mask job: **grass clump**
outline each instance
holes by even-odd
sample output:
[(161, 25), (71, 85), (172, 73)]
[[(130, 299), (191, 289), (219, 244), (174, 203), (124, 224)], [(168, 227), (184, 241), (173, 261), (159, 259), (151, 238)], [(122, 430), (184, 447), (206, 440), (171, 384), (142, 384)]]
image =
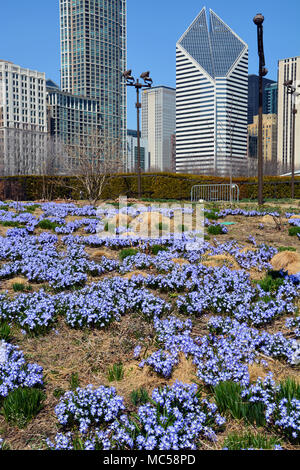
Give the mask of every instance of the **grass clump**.
[(261, 280), (254, 282), (257, 284), (266, 292), (271, 293), (277, 292), (280, 286), (284, 283), (284, 279), (280, 277), (274, 278), (272, 275), (268, 274)]
[(52, 222), (48, 219), (43, 219), (38, 223), (37, 227), (41, 228), (45, 230), (51, 230), (55, 231), (55, 228), (61, 226), (55, 222)]
[(208, 228), (208, 233), (214, 235), (218, 235), (223, 234), (223, 227), (220, 225), (210, 225)]
[(109, 369), (108, 374), (108, 378), (109, 382), (119, 381), (123, 380), (124, 376), (124, 371), (123, 364), (119, 363), (120, 364), (115, 364)]
[(297, 251), (296, 248), (292, 247), (288, 247), (280, 246), (278, 249), (279, 252), (288, 251), (292, 252), (296, 252)]
[(257, 402), (246, 402), (241, 399), (241, 386), (237, 383), (228, 381), (226, 382), (222, 382), (215, 387), (214, 390), (215, 401), (221, 413), (231, 415), (235, 419), (242, 420), (242, 419), (251, 424), (255, 424), (258, 426), (264, 426), (266, 423), (264, 412), (264, 404)]
[(16, 292), (20, 292), (31, 291), (32, 289), (32, 287), (23, 283), (14, 283), (12, 286), (13, 291)]
[(300, 227), (292, 226), (294, 227), (290, 227), (289, 230), (289, 235), (292, 236), (297, 236), (297, 234), (300, 234)]
[(219, 215), (215, 212), (214, 211), (206, 213), (205, 212), (205, 217), (210, 220), (217, 220), (219, 219)]
[(10, 325), (8, 323), (4, 322), (2, 323), (0, 323), (0, 338), (1, 342), (3, 339), (5, 342), (9, 342), (12, 338), (12, 334)]
[(224, 448), (231, 450), (246, 450), (250, 449), (263, 450), (274, 450), (274, 446), (281, 446), (281, 441), (275, 437), (268, 437), (261, 433), (255, 434), (250, 432), (246, 432), (241, 435), (234, 433), (228, 435), (224, 442)]
[(15, 425), (19, 428), (23, 428), (40, 412), (43, 407), (43, 403), (45, 399), (45, 395), (43, 391), (39, 389), (33, 388), (18, 388), (12, 392), (4, 399), (2, 407), (2, 413), (6, 421), (12, 425)]
[(133, 405), (137, 406), (142, 405), (146, 403), (150, 400), (147, 390), (142, 387), (141, 388), (134, 390), (131, 392), (130, 397), (133, 404)]
[(153, 245), (151, 248), (151, 252), (153, 255), (157, 255), (160, 251), (168, 251), (168, 248), (166, 246), (160, 245)]
[(138, 252), (139, 251), (138, 249), (130, 248), (125, 248), (120, 251), (119, 256), (120, 260), (122, 261), (127, 258), (133, 256), (135, 256)]
[(76, 391), (80, 386), (80, 382), (78, 373), (76, 372), (77, 373), (72, 373), (70, 380), (70, 387), (72, 391)]

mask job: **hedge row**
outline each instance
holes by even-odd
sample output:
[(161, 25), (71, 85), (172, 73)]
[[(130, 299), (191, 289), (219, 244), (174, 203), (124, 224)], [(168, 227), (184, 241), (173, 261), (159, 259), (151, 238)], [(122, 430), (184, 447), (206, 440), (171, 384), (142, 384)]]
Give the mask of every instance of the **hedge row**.
[[(0, 177), (0, 199), (5, 200), (9, 199), (30, 201), (44, 199), (52, 200), (59, 199), (86, 199), (84, 189), (74, 177), (34, 176), (19, 176), (17, 177)], [(192, 186), (199, 184), (229, 184), (229, 178), (221, 177), (168, 173), (142, 174), (142, 194), (144, 198), (163, 199), (190, 200)], [(137, 178), (135, 174), (119, 174), (108, 180), (103, 192), (103, 199), (111, 199), (123, 194), (132, 197), (137, 197)], [(284, 177), (264, 177), (264, 198), (289, 198), (291, 194), (290, 178)], [(257, 199), (258, 186), (256, 178), (233, 178), (233, 182), (239, 185), (241, 199)], [(300, 199), (300, 177), (296, 177), (295, 197)]]

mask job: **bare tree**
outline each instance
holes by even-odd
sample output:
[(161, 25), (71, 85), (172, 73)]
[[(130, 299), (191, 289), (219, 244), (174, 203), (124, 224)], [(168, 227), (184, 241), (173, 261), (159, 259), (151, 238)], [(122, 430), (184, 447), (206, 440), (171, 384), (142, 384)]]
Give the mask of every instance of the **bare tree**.
[[(101, 199), (104, 189), (115, 175), (123, 171), (125, 162), (122, 145), (120, 139), (114, 139), (105, 134), (95, 130), (94, 132), (82, 138), (79, 138), (76, 143), (64, 146), (65, 159), (64, 174), (74, 177), (76, 188), (81, 187), (90, 203), (95, 204)], [(70, 189), (76, 189), (71, 184)]]

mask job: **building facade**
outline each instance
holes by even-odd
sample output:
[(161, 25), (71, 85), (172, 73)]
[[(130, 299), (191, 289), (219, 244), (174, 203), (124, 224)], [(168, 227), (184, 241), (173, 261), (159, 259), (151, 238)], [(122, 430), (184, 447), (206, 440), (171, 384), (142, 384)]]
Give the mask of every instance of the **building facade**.
[(209, 174), (209, 173), (226, 175), (231, 172), (240, 173), (247, 164), (247, 118), (248, 96), (248, 45), (241, 39), (211, 10), (209, 14), (210, 26), (207, 20), (206, 8), (203, 8), (192, 24), (179, 40), (176, 49), (176, 170)]
[(93, 144), (89, 141), (93, 139), (98, 139), (101, 126), (101, 116), (99, 113), (99, 101), (90, 98), (74, 95), (61, 91), (57, 85), (51, 81), (47, 81), (47, 89), (48, 123), (48, 129), (50, 134), (53, 138), (53, 142), (59, 147), (60, 160), (53, 161), (54, 166), (58, 173), (67, 173), (71, 170), (76, 168), (76, 157), (77, 149), (86, 145)]
[(144, 90), (142, 94), (142, 138), (147, 139), (150, 158), (149, 168), (153, 170), (162, 171), (170, 171), (172, 167), (172, 158), (171, 137), (174, 133), (176, 125), (176, 90), (165, 86), (160, 86)]
[[(278, 64), (278, 159), (283, 168), (284, 172), (290, 171), (292, 161), (293, 149), (293, 108), (294, 106), (292, 96), (288, 94), (287, 87), (283, 86), (287, 80), (292, 80), (297, 92), (300, 93), (300, 56), (296, 57), (280, 60)], [(295, 168), (300, 168), (300, 96), (295, 97), (295, 103), (297, 112), (295, 116)]]
[(81, 96), (99, 101), (99, 112), (102, 116), (102, 126), (101, 131), (106, 137), (120, 142), (124, 151), (126, 151), (126, 86), (121, 74), (126, 70), (126, 0), (60, 0), (61, 61), (61, 90), (69, 94)]
[[(248, 75), (248, 125), (253, 123), (254, 116), (258, 115), (259, 107), (259, 76), (254, 74)], [(266, 110), (266, 88), (271, 85), (276, 84), (276, 82), (272, 80), (268, 79), (264, 77), (263, 80), (263, 94), (264, 100), (263, 107), (263, 111), (266, 115), (268, 113)]]
[[(131, 172), (136, 172), (138, 167), (138, 157), (137, 134), (137, 130), (127, 130), (127, 160), (126, 171)], [(144, 171), (148, 171), (149, 167), (149, 161), (148, 144), (146, 139), (140, 138), (140, 148), (141, 170)]]
[[(277, 160), (277, 114), (263, 114), (263, 156), (264, 162), (274, 162), (274, 169), (276, 168)], [(258, 135), (258, 115), (254, 117), (254, 122), (248, 126), (249, 136), (257, 138), (255, 139), (250, 139), (253, 143), (257, 141)], [(257, 158), (257, 153), (253, 155), (253, 147), (249, 155)], [(256, 153), (257, 151), (257, 145), (256, 147)]]
[(266, 114), (277, 114), (278, 110), (278, 86), (277, 82), (266, 85), (265, 88), (263, 98), (263, 113)]
[(0, 175), (8, 175), (41, 174), (44, 170), (47, 134), (46, 80), (45, 74), (37, 71), (33, 71), (19, 66), (7, 61), (0, 60)]

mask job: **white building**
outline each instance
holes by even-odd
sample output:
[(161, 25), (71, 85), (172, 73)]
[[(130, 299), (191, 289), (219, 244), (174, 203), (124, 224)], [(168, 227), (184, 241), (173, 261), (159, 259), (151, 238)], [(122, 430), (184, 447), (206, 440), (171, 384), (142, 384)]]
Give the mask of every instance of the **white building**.
[(142, 94), (142, 138), (148, 140), (148, 149), (150, 156), (149, 168), (152, 170), (163, 171), (170, 171), (172, 166), (171, 159), (172, 155), (171, 138), (175, 131), (176, 123), (176, 93), (175, 89), (163, 86), (146, 89)]
[(278, 161), (287, 172), (291, 168), (293, 144), (293, 109), (294, 105), (292, 96), (288, 94), (287, 87), (283, 85), (286, 81), (293, 80), (293, 85), (296, 89), (295, 100), (296, 108), (297, 112), (295, 116), (295, 168), (300, 169), (300, 95), (296, 96), (300, 91), (300, 56), (296, 57), (280, 60), (278, 64), (278, 138), (277, 157)]
[(47, 133), (46, 81), (44, 72), (42, 73), (23, 68), (7, 61), (0, 60), (0, 175), (42, 174), (44, 170), (44, 165)]
[[(126, 170), (129, 172), (137, 172), (137, 131), (133, 130), (127, 130), (127, 161)], [(140, 147), (141, 169), (143, 171), (148, 171), (149, 167), (149, 161), (148, 144), (146, 139), (140, 139)]]
[(241, 39), (211, 10), (209, 15), (210, 25), (207, 20), (206, 8), (203, 9), (177, 43), (176, 50), (176, 171), (181, 172), (189, 172), (226, 175), (232, 171), (234, 176), (243, 171), (247, 165), (247, 123), (248, 101), (248, 45)]

